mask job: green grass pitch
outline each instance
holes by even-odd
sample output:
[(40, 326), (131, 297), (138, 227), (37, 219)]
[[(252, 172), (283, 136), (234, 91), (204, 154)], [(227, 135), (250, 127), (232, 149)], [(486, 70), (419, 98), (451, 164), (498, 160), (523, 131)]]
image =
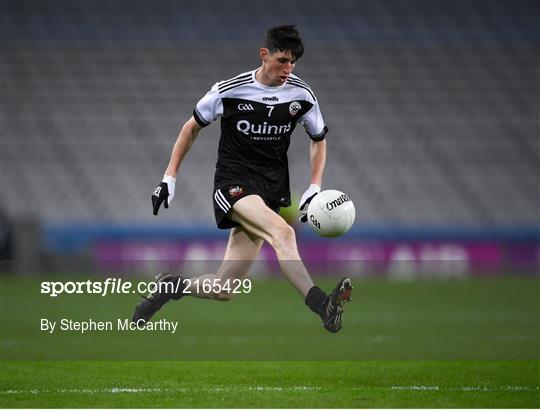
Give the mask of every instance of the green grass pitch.
[[(176, 334), (128, 332), (46, 334), (39, 331), (39, 318), (106, 319), (129, 317), (138, 298), (132, 295), (103, 297), (92, 295), (63, 296), (53, 299), (39, 294), (39, 280), (6, 278), (1, 280), (1, 338), (0, 407), (239, 407), (310, 407), (314, 408), (411, 407), (540, 407), (540, 291), (538, 278), (511, 278), (453, 281), (393, 282), (377, 280), (354, 280), (353, 299), (344, 316), (345, 328), (337, 336), (325, 332), (289, 283), (281, 280), (253, 281), (253, 292), (226, 303), (186, 298), (168, 305), (155, 317), (180, 321)], [(328, 290), (334, 281), (322, 280), (320, 285)]]

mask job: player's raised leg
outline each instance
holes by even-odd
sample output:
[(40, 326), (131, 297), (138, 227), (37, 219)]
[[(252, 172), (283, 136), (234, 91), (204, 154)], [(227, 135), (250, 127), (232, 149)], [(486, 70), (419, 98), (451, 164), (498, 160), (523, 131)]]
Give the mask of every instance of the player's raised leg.
[[(263, 240), (248, 232), (242, 227), (232, 228), (230, 235), (224, 259), (217, 273), (205, 274), (189, 278), (189, 282), (180, 276), (165, 273), (161, 273), (156, 276), (156, 283), (163, 285), (138, 303), (133, 314), (132, 321), (136, 322), (141, 319), (147, 321), (170, 300), (178, 300), (186, 295), (225, 301), (230, 300), (234, 294), (225, 290), (229, 286), (224, 286), (227, 280), (240, 279), (244, 277), (259, 253)], [(211, 281), (210, 292), (203, 292), (203, 287), (194, 285), (194, 280), (198, 280), (200, 285), (204, 280)], [(221, 287), (220, 292), (214, 291)]]
[(328, 295), (314, 284), (301, 259), (297, 248), (295, 231), (284, 219), (270, 209), (258, 195), (250, 195), (243, 198), (234, 204), (230, 218), (241, 225), (249, 232), (267, 241), (274, 249), (282, 270), (288, 278), (303, 296), (307, 305), (322, 318), (324, 327), (333, 334), (342, 328), (342, 314), (345, 306), (350, 299), (352, 291), (352, 285), (350, 279), (346, 278), (340, 281), (334, 290)]

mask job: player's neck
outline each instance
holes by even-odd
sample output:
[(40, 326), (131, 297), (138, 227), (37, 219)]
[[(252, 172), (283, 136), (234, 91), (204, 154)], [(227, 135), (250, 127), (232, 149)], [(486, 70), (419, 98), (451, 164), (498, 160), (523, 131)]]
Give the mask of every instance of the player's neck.
[(266, 86), (273, 87), (277, 84), (273, 84), (268, 74), (266, 73), (265, 72), (264, 67), (261, 66), (256, 72), (255, 75), (255, 79), (260, 83)]

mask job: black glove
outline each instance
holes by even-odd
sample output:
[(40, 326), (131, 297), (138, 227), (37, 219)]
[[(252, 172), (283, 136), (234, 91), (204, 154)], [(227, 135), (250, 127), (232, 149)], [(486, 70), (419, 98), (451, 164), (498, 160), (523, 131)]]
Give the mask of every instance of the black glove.
[(165, 175), (162, 182), (155, 189), (151, 197), (153, 209), (153, 214), (158, 216), (158, 212), (162, 202), (167, 210), (174, 197), (175, 183), (175, 178), (169, 175)]

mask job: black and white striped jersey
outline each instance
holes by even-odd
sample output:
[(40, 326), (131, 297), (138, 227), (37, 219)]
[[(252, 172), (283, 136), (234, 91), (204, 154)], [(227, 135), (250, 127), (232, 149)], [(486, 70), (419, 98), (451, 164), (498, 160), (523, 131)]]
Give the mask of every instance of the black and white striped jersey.
[(255, 79), (256, 70), (252, 70), (225, 81), (217, 82), (211, 89), (196, 105), (193, 115), (199, 125), (205, 126), (221, 117), (221, 134), (218, 151), (215, 184), (233, 182), (239, 178), (247, 179), (265, 194), (285, 206), (290, 205), (289, 176), (287, 154), (291, 135), (298, 123), (302, 125), (311, 139), (317, 141), (324, 139), (327, 131), (316, 97), (310, 87), (297, 76), (291, 75), (285, 84), (273, 87), (264, 85)]

